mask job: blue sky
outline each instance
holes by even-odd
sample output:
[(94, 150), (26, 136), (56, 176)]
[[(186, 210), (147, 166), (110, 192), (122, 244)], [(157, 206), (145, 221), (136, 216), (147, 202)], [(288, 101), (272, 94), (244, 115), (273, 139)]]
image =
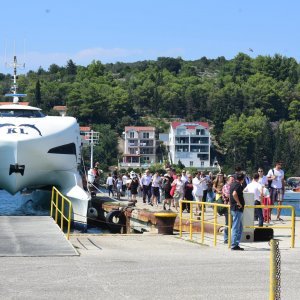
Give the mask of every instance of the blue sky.
[(279, 1), (275, 0), (122, 0), (15, 0), (1, 2), (0, 33), (0, 73), (10, 73), (9, 69), (4, 66), (5, 61), (11, 61), (13, 54), (17, 54), (19, 62), (27, 62), (25, 72), (38, 69), (39, 65), (46, 69), (53, 63), (64, 66), (70, 58), (78, 65), (87, 65), (93, 60), (99, 60), (104, 63), (121, 61), (128, 62), (149, 59), (156, 59), (161, 56), (181, 57), (186, 60), (194, 60), (202, 57), (215, 58), (222, 55), (229, 59), (241, 52), (246, 53), (253, 57), (260, 55), (273, 55), (277, 53), (300, 60), (300, 27), (299, 20), (300, 2), (295, 0)]

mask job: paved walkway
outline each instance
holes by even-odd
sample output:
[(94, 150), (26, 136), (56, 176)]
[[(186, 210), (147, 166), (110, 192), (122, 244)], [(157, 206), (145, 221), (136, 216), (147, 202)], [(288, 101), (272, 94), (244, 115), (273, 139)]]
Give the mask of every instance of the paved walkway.
[(51, 217), (47, 216), (0, 216), (0, 256), (14, 256), (18, 257), (31, 256), (59, 256), (78, 255), (72, 246)]
[[(1, 286), (0, 293), (0, 299), (97, 299), (101, 298), (110, 300), (127, 299), (139, 300), (158, 299), (221, 299), (268, 299), (269, 293), (269, 267), (270, 253), (268, 243), (244, 243), (245, 251), (230, 251), (222, 242), (222, 236), (217, 237), (221, 240), (217, 247), (205, 246), (175, 236), (163, 236), (155, 234), (111, 235), (97, 235), (79, 234), (71, 236), (71, 242), (81, 256), (53, 257), (0, 257), (1, 268), (0, 277)], [(287, 232), (283, 231), (279, 234), (281, 254), (281, 299), (298, 299), (299, 295), (298, 289), (300, 278), (299, 264), (300, 250), (300, 223), (296, 222), (296, 246), (293, 250), (289, 248), (290, 239)]]
[[(79, 253), (80, 257), (38, 257), (10, 258), (4, 257), (0, 258), (1, 267), (0, 278), (1, 284), (0, 299), (100, 299), (164, 299), (268, 299), (269, 291), (269, 250), (267, 246), (264, 248), (248, 246), (244, 252), (231, 251), (222, 246), (216, 248), (204, 246), (186, 241), (175, 236), (144, 235), (76, 235), (71, 237), (71, 241)], [(298, 289), (300, 277), (299, 262), (300, 249), (298, 243), (296, 249), (281, 249), (281, 292), (282, 299), (298, 299)]]

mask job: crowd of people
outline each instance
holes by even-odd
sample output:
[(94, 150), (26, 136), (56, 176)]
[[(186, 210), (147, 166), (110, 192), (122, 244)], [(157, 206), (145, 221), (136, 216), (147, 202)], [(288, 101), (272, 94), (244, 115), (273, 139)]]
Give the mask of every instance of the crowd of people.
[[(138, 174), (134, 172), (126, 173), (122, 175), (109, 173), (106, 182), (109, 196), (115, 196), (119, 199), (126, 196), (128, 200), (136, 201), (137, 195), (141, 196), (144, 204), (155, 206), (162, 205), (164, 210), (170, 210), (173, 206), (178, 212), (179, 206), (179, 201), (184, 199), (188, 200), (205, 201), (214, 201), (215, 195), (215, 190), (219, 187), (217, 182), (216, 189), (214, 183), (214, 178), (211, 172), (208, 174), (202, 171), (191, 174), (183, 170), (177, 174), (175, 169), (167, 168), (165, 174), (161, 174), (157, 171), (152, 175), (149, 170), (146, 170), (144, 174)], [(189, 212), (189, 206), (187, 205), (183, 208)], [(197, 213), (199, 213), (199, 209), (197, 207)]]
[[(142, 199), (142, 201), (145, 205), (156, 206), (162, 205), (163, 210), (171, 210), (172, 208), (178, 211), (180, 200), (187, 200), (201, 202), (214, 202), (230, 204), (230, 209), (232, 220), (232, 238), (231, 249), (236, 250), (244, 250), (239, 245), (242, 235), (243, 226), (242, 222), (245, 203), (244, 198), (244, 192), (249, 192), (254, 194), (254, 205), (269, 204), (273, 204), (277, 202), (281, 206), (284, 193), (284, 172), (281, 168), (283, 162), (277, 161), (274, 168), (270, 169), (265, 176), (264, 171), (261, 167), (252, 175), (252, 179), (243, 172), (240, 167), (236, 167), (232, 175), (225, 176), (221, 171), (215, 175), (201, 171), (192, 174), (185, 170), (177, 173), (175, 169), (169, 168), (165, 169), (165, 175), (158, 172), (152, 174), (147, 169), (144, 174), (138, 174), (132, 171), (126, 174), (110, 173), (107, 178), (106, 183), (109, 195), (115, 196), (119, 199), (125, 197), (136, 204), (138, 194)], [(255, 208), (255, 217), (258, 221), (258, 226), (263, 226), (264, 222), (270, 222), (270, 214), (263, 214), (262, 208)], [(225, 207), (220, 214), (225, 216), (225, 224), (228, 225), (228, 216), (227, 209)], [(190, 213), (190, 207), (189, 203), (183, 203), (182, 209)], [(195, 209), (195, 214), (200, 217), (202, 208), (198, 204)], [(228, 231), (225, 227), (224, 234), (224, 243), (228, 243)], [(276, 221), (282, 221), (280, 214), (281, 210), (277, 208), (277, 214)], [(269, 202), (265, 203), (265, 199), (269, 199)]]
[[(230, 204), (230, 209), (232, 220), (232, 231), (231, 250), (244, 250), (239, 244), (242, 236), (243, 228), (243, 214), (245, 203), (244, 196), (244, 192), (254, 193), (254, 204), (256, 205), (267, 204), (272, 205), (276, 203), (281, 206), (285, 189), (284, 174), (281, 161), (277, 161), (274, 168), (270, 169), (265, 176), (262, 168), (258, 168), (257, 172), (253, 174), (252, 181), (237, 167), (235, 174), (228, 177), (227, 182), (222, 189), (224, 202)], [(262, 208), (255, 208), (255, 216), (258, 220), (258, 226), (263, 226), (264, 221), (269, 222), (271, 215), (267, 212), (264, 217)], [(228, 231), (225, 227), (224, 234), (224, 242), (228, 244)], [(280, 217), (281, 209), (278, 207), (277, 212), (276, 221), (283, 221)], [(225, 212), (225, 222), (228, 226), (228, 214)], [(270, 200), (265, 204), (265, 199)]]

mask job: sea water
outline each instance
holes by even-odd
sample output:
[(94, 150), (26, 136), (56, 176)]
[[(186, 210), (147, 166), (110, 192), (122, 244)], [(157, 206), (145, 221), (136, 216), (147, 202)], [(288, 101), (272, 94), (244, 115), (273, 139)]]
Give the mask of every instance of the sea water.
[[(295, 209), (295, 214), (296, 216), (300, 216), (300, 200), (295, 200), (292, 199), (288, 200), (284, 200), (282, 203), (282, 205), (286, 205), (293, 206)], [(291, 214), (291, 210), (289, 209), (282, 209), (281, 211), (281, 215), (288, 216), (292, 215)], [(277, 213), (276, 210), (273, 210), (272, 213), (275, 214)]]
[[(0, 190), (0, 216), (50, 216), (50, 199), (46, 199), (43, 203), (34, 203), (31, 199), (31, 194), (24, 194), (18, 193), (15, 195), (10, 194), (4, 190)], [(96, 234), (99, 233), (109, 233), (109, 230), (100, 228), (96, 226), (91, 226), (89, 225), (86, 233)], [(73, 229), (75, 233), (80, 231)], [(48, 205), (45, 205), (45, 202), (48, 202)]]
[(33, 216), (35, 215), (39, 216), (44, 215), (49, 215), (50, 213), (49, 209), (46, 209), (33, 202), (30, 198), (30, 195), (26, 194), (17, 193), (16, 195), (12, 195), (7, 192), (4, 190), (0, 190), (0, 216), (24, 216), (28, 215)]

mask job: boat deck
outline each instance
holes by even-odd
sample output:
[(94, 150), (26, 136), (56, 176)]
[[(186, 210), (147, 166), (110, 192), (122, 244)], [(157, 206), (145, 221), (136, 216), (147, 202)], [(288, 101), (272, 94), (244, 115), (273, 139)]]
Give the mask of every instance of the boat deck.
[(11, 256), (15, 257), (36, 256), (44, 257), (49, 256), (73, 256), (78, 254), (71, 244), (51, 217), (47, 216), (0, 216), (0, 257), (7, 257)]

